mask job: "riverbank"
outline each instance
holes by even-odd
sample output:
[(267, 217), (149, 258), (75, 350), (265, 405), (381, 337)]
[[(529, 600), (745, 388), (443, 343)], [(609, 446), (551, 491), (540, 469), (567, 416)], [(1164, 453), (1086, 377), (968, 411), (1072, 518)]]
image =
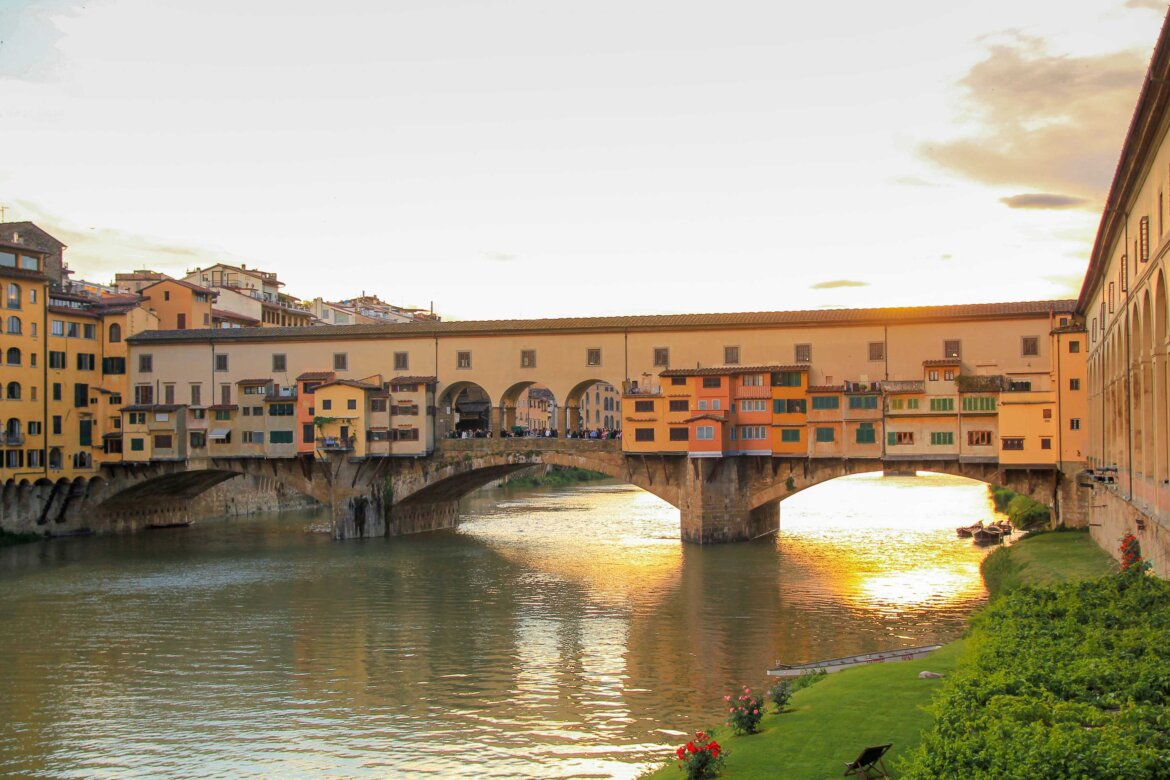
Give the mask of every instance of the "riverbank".
[[(919, 672), (930, 671), (946, 676), (954, 672), (969, 647), (966, 639), (950, 643), (924, 660), (863, 666), (829, 675), (819, 683), (796, 693), (783, 715), (769, 714), (762, 721), (760, 734), (741, 737), (731, 736), (720, 715), (711, 717), (720, 741), (727, 751), (727, 765), (719, 777), (741, 780), (783, 777), (787, 780), (815, 780), (842, 775), (845, 763), (857, 757), (865, 746), (894, 743), (884, 762), (891, 768), (915, 750), (936, 720), (928, 708), (946, 679), (918, 679)], [(1114, 561), (1083, 532), (1064, 532), (1037, 535), (996, 551), (985, 560), (984, 575), (993, 599), (1021, 585), (1043, 585), (1094, 578), (1117, 570)], [(665, 780), (683, 776), (673, 763), (648, 776)]]
[(18, 533), (10, 532), (0, 529), (0, 548), (5, 547), (29, 543), (43, 539), (44, 537), (38, 534), (30, 533)]
[(546, 474), (538, 476), (521, 476), (508, 479), (506, 483), (506, 487), (560, 487), (601, 480), (610, 479), (609, 475), (577, 467), (552, 467)]

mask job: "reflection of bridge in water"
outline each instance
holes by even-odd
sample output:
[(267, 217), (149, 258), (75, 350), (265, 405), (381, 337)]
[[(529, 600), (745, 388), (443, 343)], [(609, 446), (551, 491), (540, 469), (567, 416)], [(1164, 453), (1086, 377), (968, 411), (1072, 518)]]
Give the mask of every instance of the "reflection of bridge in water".
[(5, 491), (5, 511), (32, 512), (50, 527), (83, 526), (101, 531), (189, 521), (190, 500), (211, 487), (243, 475), (273, 479), (288, 490), (307, 495), (332, 508), (334, 537), (343, 538), (404, 534), (452, 527), (458, 520), (458, 501), (473, 491), (504, 476), (535, 465), (578, 467), (599, 472), (646, 490), (679, 509), (682, 539), (702, 543), (747, 540), (779, 529), (779, 501), (802, 490), (847, 475), (878, 471), (905, 473), (932, 471), (1000, 484), (1058, 507), (1069, 488), (1053, 470), (1007, 469), (994, 463), (868, 458), (784, 458), (757, 456), (710, 458), (623, 454), (620, 440), (542, 438), (440, 439), (432, 456), (413, 459), (350, 459), (340, 452), (323, 459), (302, 456), (282, 459), (210, 458), (106, 467), (105, 477), (77, 483), (39, 485), (20, 493)]

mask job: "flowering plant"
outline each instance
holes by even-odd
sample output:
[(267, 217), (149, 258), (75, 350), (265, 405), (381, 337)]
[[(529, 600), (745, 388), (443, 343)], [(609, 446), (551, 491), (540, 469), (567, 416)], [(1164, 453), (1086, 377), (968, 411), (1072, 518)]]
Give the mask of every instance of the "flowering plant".
[(753, 696), (750, 688), (743, 686), (743, 693), (736, 699), (729, 695), (723, 697), (728, 706), (729, 716), (727, 723), (733, 729), (736, 734), (751, 734), (756, 732), (764, 710), (764, 703), (761, 698)]
[(688, 780), (701, 780), (717, 776), (724, 763), (722, 747), (714, 740), (713, 735), (709, 735), (705, 732), (700, 731), (695, 733), (694, 739), (676, 749), (676, 754), (679, 768), (685, 772)]
[(1126, 534), (1122, 540), (1120, 549), (1122, 558), (1121, 561), (1121, 567), (1123, 571), (1132, 570), (1136, 572), (1144, 572), (1149, 568), (1150, 564), (1142, 558), (1140, 544), (1137, 538), (1132, 534)]

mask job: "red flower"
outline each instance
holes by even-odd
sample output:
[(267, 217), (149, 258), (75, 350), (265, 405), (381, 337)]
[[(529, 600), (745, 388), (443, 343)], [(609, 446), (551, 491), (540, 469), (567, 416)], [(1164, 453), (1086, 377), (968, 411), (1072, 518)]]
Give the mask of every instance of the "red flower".
[(691, 754), (697, 752), (697, 748), (693, 742), (689, 742), (686, 744), (686, 748)]

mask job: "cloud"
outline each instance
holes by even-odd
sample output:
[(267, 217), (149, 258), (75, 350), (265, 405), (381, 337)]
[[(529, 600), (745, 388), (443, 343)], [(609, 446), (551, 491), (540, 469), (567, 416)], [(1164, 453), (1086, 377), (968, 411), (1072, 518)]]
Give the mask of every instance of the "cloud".
[(1046, 275), (1041, 278), (1062, 289), (1057, 294), (1073, 298), (1078, 297), (1084, 278), (1082, 274), (1069, 274), (1067, 275)]
[(967, 106), (976, 129), (968, 137), (920, 145), (918, 153), (942, 167), (985, 184), (1023, 186), (1040, 191), (1066, 192), (1099, 202), (1111, 181), (1122, 140), (1147, 66), (1144, 53), (1131, 50), (1081, 57), (1048, 53), (1043, 41), (1012, 33), (1007, 39), (988, 45), (988, 57), (974, 66), (960, 82), (967, 94)]
[(1155, 11), (1161, 13), (1165, 13), (1167, 9), (1167, 2), (1164, 0), (1127, 0), (1125, 7), (1133, 9), (1143, 9)]
[(935, 187), (940, 186), (936, 183), (916, 176), (900, 176), (892, 179), (891, 181), (896, 184), (905, 186), (922, 187)]
[(854, 280), (842, 279), (840, 280), (832, 280), (821, 282), (811, 285), (810, 289), (832, 289), (856, 287), (864, 287), (869, 286), (869, 282)]
[(948, 261), (952, 259), (953, 259), (953, 255), (948, 253), (946, 254), (942, 254), (939, 258), (939, 260), (944, 261)]
[(485, 256), (491, 261), (504, 263), (511, 262), (517, 259), (516, 255), (502, 252), (484, 252)]
[(28, 81), (40, 80), (50, 75), (60, 63), (63, 57), (56, 46), (62, 37), (62, 31), (57, 22), (58, 17), (80, 13), (75, 0), (17, 0), (13, 2), (0, 2), (0, 63), (0, 76)]
[(1092, 206), (1092, 202), (1085, 198), (1051, 193), (1027, 193), (1001, 198), (1000, 201), (1012, 209), (1063, 210)]

